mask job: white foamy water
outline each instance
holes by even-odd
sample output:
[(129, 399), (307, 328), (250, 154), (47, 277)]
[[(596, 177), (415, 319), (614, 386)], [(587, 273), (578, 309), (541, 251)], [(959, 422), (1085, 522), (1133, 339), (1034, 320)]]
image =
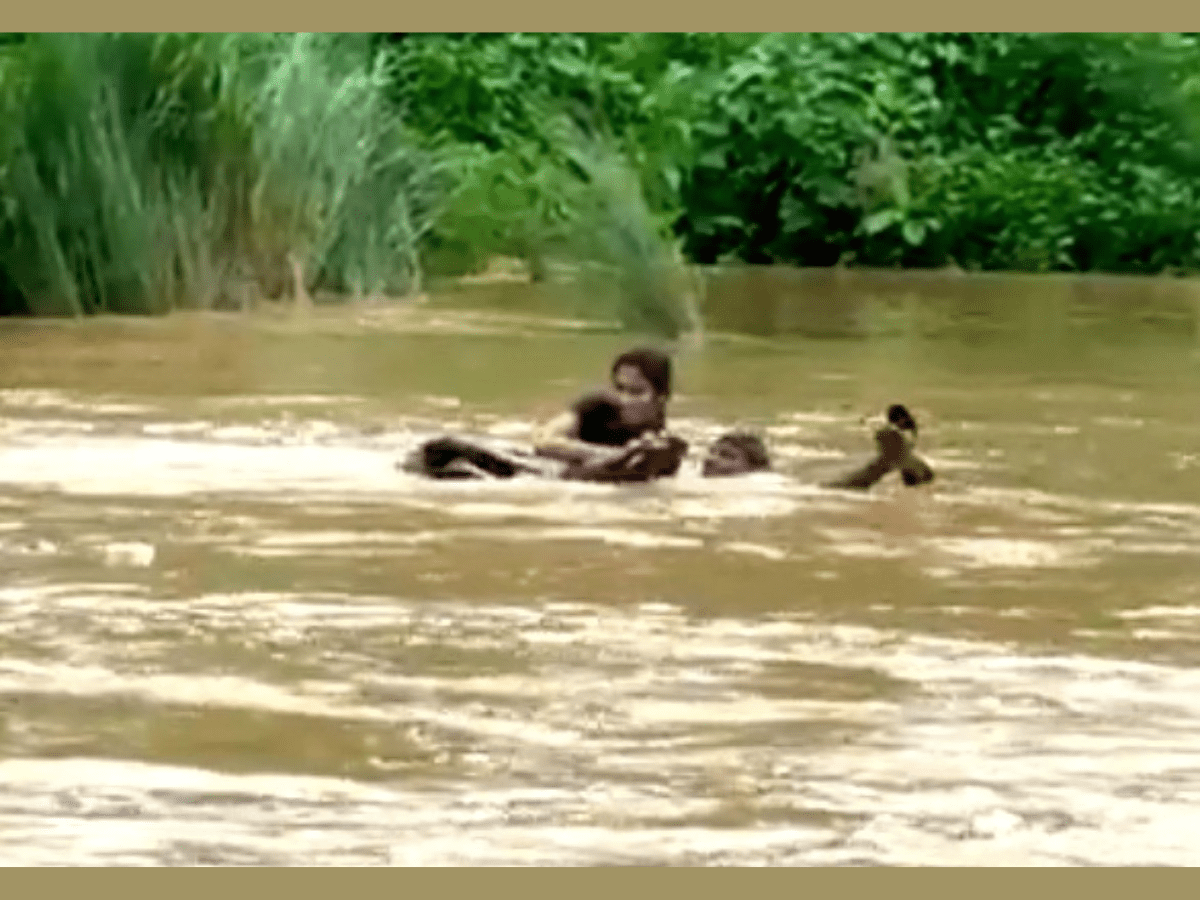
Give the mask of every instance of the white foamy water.
[[(779, 614), (764, 620), (696, 619), (671, 604), (617, 609), (573, 602), (514, 606), (229, 594), (176, 602), (109, 593), (86, 600), (83, 586), (56, 595), (8, 590), (0, 600), (5, 622), (32, 628), (65, 613), (90, 612), (92, 634), (79, 636), (98, 659), (90, 666), (7, 660), (0, 667), (0, 694), (12, 702), (120, 702), (150, 716), (159, 708), (189, 711), (197, 720), (229, 708), (258, 716), (301, 716), (297, 737), (324, 721), (348, 727), (384, 724), (431, 756), (415, 781), (366, 756), (358, 764), (370, 779), (212, 769), (80, 756), (42, 760), (16, 754), (0, 764), (0, 826), (24, 837), (0, 851), (8, 864), (56, 864), (68, 852), (79, 865), (180, 862), (458, 865), (636, 863), (768, 865), (872, 862), (911, 864), (1189, 864), (1195, 853), (1200, 756), (1192, 737), (1200, 708), (1200, 674), (1185, 668), (1067, 655), (1035, 655), (995, 642), (934, 638)], [(105, 653), (94, 636), (117, 619), (137, 618), (266, 647), (288, 632), (304, 658), (320, 652), (324, 678), (281, 683), (267, 673), (227, 676), (170, 674), (170, 648), (150, 634), (130, 636), (146, 654)], [(453, 654), (467, 645), (503, 656), (508, 672), (413, 672), (384, 648), (423, 645)], [(848, 688), (867, 678), (885, 688), (855, 696)], [(19, 732), (28, 718), (17, 706), (8, 727)]]

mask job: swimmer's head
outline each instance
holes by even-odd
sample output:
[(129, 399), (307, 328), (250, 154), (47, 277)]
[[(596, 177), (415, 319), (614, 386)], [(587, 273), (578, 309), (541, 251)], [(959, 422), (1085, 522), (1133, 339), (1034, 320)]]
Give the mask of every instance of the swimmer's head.
[(712, 444), (703, 462), (702, 473), (705, 477), (730, 476), (770, 470), (769, 456), (763, 441), (755, 435), (743, 432), (731, 432), (721, 436)]

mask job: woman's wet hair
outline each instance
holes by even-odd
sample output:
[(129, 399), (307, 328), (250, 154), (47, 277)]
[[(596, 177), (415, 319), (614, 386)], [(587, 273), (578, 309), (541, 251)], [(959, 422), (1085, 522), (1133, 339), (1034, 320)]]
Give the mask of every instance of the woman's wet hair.
[(734, 448), (740, 452), (746, 460), (748, 465), (748, 471), (761, 471), (770, 469), (770, 458), (764, 442), (757, 435), (747, 432), (730, 432), (719, 437), (713, 444), (714, 448), (722, 445)]
[(615, 374), (622, 366), (631, 366), (639, 370), (659, 396), (668, 398), (671, 394), (672, 368), (670, 357), (657, 349), (643, 347), (629, 350), (617, 357), (611, 368), (611, 373)]

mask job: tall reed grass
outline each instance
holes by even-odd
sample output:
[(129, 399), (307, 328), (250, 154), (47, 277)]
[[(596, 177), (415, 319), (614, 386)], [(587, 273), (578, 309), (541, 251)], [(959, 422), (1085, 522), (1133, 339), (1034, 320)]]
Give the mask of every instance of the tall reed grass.
[(585, 176), (569, 244), (576, 258), (593, 263), (593, 284), (597, 273), (616, 295), (618, 317), (627, 328), (672, 338), (701, 329), (695, 283), (685, 267), (667, 216), (656, 215), (648, 204), (643, 180), (629, 158), (610, 136), (566, 123), (561, 128), (573, 165)]
[(389, 58), (368, 56), (365, 48), (340, 35), (236, 35), (38, 34), (0, 49), (0, 283), (13, 293), (0, 307), (36, 314), (152, 313), (180, 307), (210, 307), (236, 302), (249, 279), (253, 292), (269, 295), (310, 288), (405, 293), (420, 285), (419, 242), (436, 216), (445, 181), (437, 155), (419, 148), (386, 100)]
[(0, 46), (0, 293), (0, 310), (46, 315), (164, 312), (171, 309), (240, 306), (251, 296), (308, 298), (311, 292), (403, 295), (421, 290), (423, 253), (434, 230), (478, 256), (499, 253), (524, 257), (540, 275), (552, 260), (566, 261), (587, 272), (586, 289), (607, 296), (627, 327), (673, 336), (695, 326), (687, 283), (667, 226), (647, 205), (639, 173), (614, 139), (555, 110), (530, 105), (531, 132), (498, 148), (413, 135), (388, 91), (402, 78), (395, 54), (353, 34), (34, 34)]
[(438, 158), (411, 141), (386, 97), (391, 61), (385, 54), (359, 66), (340, 58), (330, 47), (331, 35), (292, 35), (271, 50), (264, 77), (251, 108), (254, 159), (258, 165), (249, 203), (257, 258), (276, 264), (289, 257), (297, 262), (306, 279), (320, 278), (329, 287), (363, 292), (407, 292), (419, 286), (421, 274), (417, 246), (434, 221), (443, 187), (443, 170)]
[(457, 158), (456, 189), (446, 214), (436, 225), (441, 240), (470, 248), (477, 259), (493, 253), (524, 258), (535, 281), (555, 262), (574, 272), (590, 306), (610, 309), (626, 328), (672, 338), (699, 328), (695, 292), (666, 218), (655, 214), (647, 201), (642, 178), (630, 157), (611, 135), (557, 109), (533, 108), (529, 114), (535, 137), (512, 140), (499, 150), (488, 151), (476, 146)]

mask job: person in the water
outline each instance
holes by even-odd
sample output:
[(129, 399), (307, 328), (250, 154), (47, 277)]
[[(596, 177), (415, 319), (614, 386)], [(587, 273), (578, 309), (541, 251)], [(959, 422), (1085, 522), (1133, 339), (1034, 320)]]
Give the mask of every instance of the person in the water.
[(935, 476), (933, 469), (915, 453), (918, 429), (914, 416), (901, 404), (892, 404), (886, 412), (886, 424), (876, 431), (874, 437), (877, 449), (876, 456), (864, 465), (840, 478), (825, 484), (824, 487), (867, 490), (893, 470), (899, 470), (905, 486), (918, 486), (931, 482)]
[[(408, 471), (441, 479), (509, 478), (522, 474), (561, 479), (612, 482), (642, 482), (676, 474), (687, 451), (687, 442), (666, 432), (666, 408), (672, 390), (672, 366), (668, 355), (650, 348), (634, 348), (615, 358), (610, 371), (612, 389), (587, 394), (535, 432), (532, 453), (512, 446), (500, 448), (463, 438), (443, 437), (425, 443), (399, 465)], [(905, 485), (921, 485), (933, 479), (933, 470), (915, 454), (917, 422), (902, 404), (894, 404), (887, 409), (887, 424), (876, 432), (877, 455), (865, 465), (823, 486), (867, 490), (894, 469), (899, 469)], [(729, 432), (714, 442), (701, 466), (704, 477), (721, 477), (770, 470), (770, 459), (762, 439), (744, 432)]]
[[(877, 450), (875, 457), (862, 466), (833, 481), (827, 482), (822, 486), (832, 488), (867, 490), (893, 470), (899, 470), (905, 485), (915, 486), (931, 482), (935, 476), (932, 468), (915, 453), (917, 425), (910, 412), (901, 404), (894, 404), (887, 409), (887, 423), (874, 434)], [(724, 477), (771, 470), (770, 459), (763, 441), (755, 435), (743, 432), (732, 432), (721, 436), (711, 445), (702, 466), (702, 474), (706, 477)]]
[[(653, 444), (637, 437), (608, 455), (584, 458), (569, 462), (542, 457), (517, 448), (496, 449), (479, 442), (445, 436), (422, 445), (402, 464), (406, 470), (440, 479), (505, 479), (521, 474), (568, 480), (584, 480), (615, 483), (646, 481), (677, 471), (687, 444), (672, 436), (666, 444)], [(934, 480), (934, 470), (914, 452), (918, 427), (911, 413), (900, 403), (888, 407), (885, 425), (875, 432), (876, 454), (870, 461), (839, 478), (821, 485), (829, 488), (867, 490), (896, 469), (906, 486), (919, 486)], [(762, 439), (748, 432), (736, 431), (721, 435), (711, 444), (700, 469), (704, 477), (727, 477), (771, 470), (770, 456)], [(584, 397), (574, 407), (588, 424), (586, 433), (624, 428), (619, 399), (601, 392)]]
[[(438, 479), (504, 479), (525, 475), (556, 479), (607, 482), (642, 482), (675, 474), (687, 450), (687, 443), (674, 436), (644, 435), (631, 439), (621, 446), (600, 445), (603, 452), (593, 454), (581, 453), (569, 460), (538, 455), (537, 451), (485, 439), (444, 436), (426, 442), (411, 453), (399, 466), (407, 471)], [(575, 404), (591, 435), (622, 431), (620, 402), (607, 392), (586, 395)]]
[(657, 475), (673, 475), (686, 450), (686, 442), (666, 433), (666, 408), (672, 392), (672, 368), (669, 356), (653, 348), (636, 348), (623, 353), (615, 359), (610, 369), (611, 391), (587, 395), (537, 430), (533, 441), (535, 452), (540, 456), (565, 462), (576, 472), (620, 471), (620, 460), (631, 458), (630, 451), (643, 450), (642, 460), (652, 457), (665, 464), (677, 456), (674, 466), (667, 465)]
[(671, 394), (671, 358), (651, 348), (636, 348), (618, 356), (611, 368), (612, 389), (588, 394), (535, 432), (532, 454), (514, 447), (494, 448), (463, 438), (443, 437), (423, 444), (400, 465), (405, 470), (438, 478), (509, 478), (522, 473), (563, 479), (611, 482), (636, 482), (674, 475), (687, 451), (687, 442), (666, 432), (666, 406)]

